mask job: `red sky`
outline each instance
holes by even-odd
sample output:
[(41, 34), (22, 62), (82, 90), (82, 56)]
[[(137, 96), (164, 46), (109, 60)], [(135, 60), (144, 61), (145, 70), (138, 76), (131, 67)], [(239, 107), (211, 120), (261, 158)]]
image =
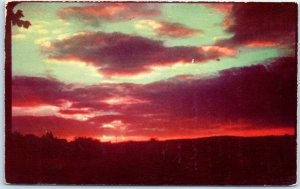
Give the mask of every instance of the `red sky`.
[[(12, 82), (12, 130), (20, 133), (40, 135), (51, 132), (57, 137), (70, 139), (78, 137), (92, 137), (104, 141), (116, 142), (134, 140), (189, 138), (229, 135), (242, 136), (257, 136), (294, 134), (296, 125), (297, 93), (297, 60), (295, 55), (297, 10), (295, 4), (281, 4), (277, 3), (265, 4), (259, 3), (209, 4), (202, 7), (214, 14), (223, 15), (222, 20), (218, 26), (232, 36), (204, 45), (166, 45), (168, 39), (176, 44), (180, 39), (185, 40), (196, 35), (205, 35), (205, 28), (191, 28), (181, 23), (172, 22), (162, 16), (163, 10), (141, 3), (142, 11), (131, 12), (138, 7), (134, 4), (111, 4), (104, 9), (101, 4), (74, 8), (73, 6), (56, 9), (57, 17), (68, 22), (74, 21), (97, 26), (99, 30), (85, 28), (80, 33), (40, 44), (38, 52), (48, 60), (63, 61), (78, 61), (92, 68), (105, 79), (91, 84), (70, 82), (47, 72), (43, 74), (26, 74), (15, 71)], [(152, 28), (155, 37), (146, 37), (139, 33), (104, 32), (100, 29), (108, 22), (122, 24), (131, 18), (137, 19), (138, 26)], [(269, 58), (267, 53), (264, 58), (258, 62), (251, 56), (244, 59), (237, 59), (243, 53), (248, 53), (276, 48), (277, 56)], [(198, 74), (192, 69), (180, 74), (183, 70), (177, 70), (176, 66), (194, 66), (198, 69), (206, 69), (200, 64), (211, 65), (210, 71), (204, 74)], [(138, 78), (140, 74), (149, 75), (149, 82), (120, 82), (123, 77)], [(174, 75), (164, 79), (158, 79), (169, 73), (156, 70), (173, 67)], [(13, 48), (21, 47), (21, 43), (15, 42)], [(74, 77), (71, 71), (65, 76)], [(243, 61), (252, 63), (245, 65)], [(226, 64), (234, 65), (226, 68)], [(104, 82), (110, 80), (119, 82)], [(13, 65), (20, 63), (13, 61)], [(157, 36), (163, 37), (157, 40)]]

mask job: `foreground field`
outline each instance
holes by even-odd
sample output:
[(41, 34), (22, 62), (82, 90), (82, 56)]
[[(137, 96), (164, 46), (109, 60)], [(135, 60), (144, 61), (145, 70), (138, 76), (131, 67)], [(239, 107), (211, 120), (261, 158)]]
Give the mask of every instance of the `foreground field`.
[(152, 140), (145, 142), (129, 142), (116, 144), (104, 143), (91, 139), (81, 138), (71, 142), (54, 138), (50, 133), (40, 138), (32, 135), (23, 136), (18, 134), (13, 134), (11, 146), (6, 146), (6, 183), (33, 184), (37, 183), (50, 184), (117, 184), (126, 185), (130, 184), (145, 185), (288, 185), (296, 183), (296, 138), (291, 136), (273, 137), (216, 137), (196, 139), (161, 141)]

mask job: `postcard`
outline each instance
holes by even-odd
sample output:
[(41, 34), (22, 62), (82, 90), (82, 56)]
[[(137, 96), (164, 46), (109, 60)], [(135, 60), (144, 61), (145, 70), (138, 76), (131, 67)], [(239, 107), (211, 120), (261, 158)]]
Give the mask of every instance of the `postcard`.
[(180, 186), (268, 185), (294, 185), (296, 181), (297, 70), (297, 22), (298, 7), (296, 3), (230, 2), (95, 2), (73, 1), (66, 2), (52, 1), (11, 1), (6, 4), (5, 63), (5, 181), (9, 184), (139, 185), (155, 186), (164, 185)]

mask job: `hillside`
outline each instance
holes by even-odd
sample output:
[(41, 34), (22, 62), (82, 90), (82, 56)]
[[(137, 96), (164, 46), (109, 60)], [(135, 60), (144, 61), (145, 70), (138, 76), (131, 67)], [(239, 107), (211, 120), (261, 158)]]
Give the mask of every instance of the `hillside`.
[(71, 142), (61, 139), (56, 139), (50, 133), (40, 138), (33, 135), (24, 136), (14, 133), (12, 139), (12, 146), (6, 146), (6, 179), (7, 183), (28, 184), (40, 183), (47, 184), (118, 184), (126, 185), (130, 184), (147, 185), (268, 185), (285, 185), (294, 184), (296, 180), (296, 138), (291, 136), (273, 137), (216, 137), (196, 139), (161, 141), (152, 140), (147, 142), (130, 142), (114, 144), (108, 143), (102, 143), (94, 139), (80, 138)]

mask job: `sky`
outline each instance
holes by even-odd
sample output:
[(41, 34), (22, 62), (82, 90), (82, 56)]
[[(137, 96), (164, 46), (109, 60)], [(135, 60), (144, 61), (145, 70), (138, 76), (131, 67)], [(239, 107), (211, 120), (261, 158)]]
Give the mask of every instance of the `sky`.
[(154, 138), (159, 140), (230, 135), (241, 136), (294, 135), (296, 124), (297, 59), (296, 55), (297, 17), (297, 5), (293, 3), (101, 3), (23, 2), (15, 7), (14, 11), (22, 10), (24, 15), (22, 19), (30, 21), (31, 25), (28, 29), (12, 25), (12, 129), (23, 134), (34, 134), (40, 136), (50, 131), (57, 137), (71, 140), (78, 137), (91, 137), (103, 141), (120, 142), (132, 140), (147, 140)]

